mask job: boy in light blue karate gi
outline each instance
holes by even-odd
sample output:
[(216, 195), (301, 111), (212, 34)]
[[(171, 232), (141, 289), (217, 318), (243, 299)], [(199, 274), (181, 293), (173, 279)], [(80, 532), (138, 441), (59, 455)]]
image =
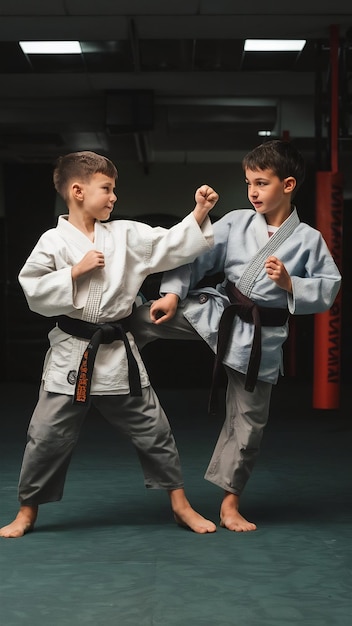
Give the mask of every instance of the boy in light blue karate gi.
[[(275, 140), (259, 145), (245, 156), (242, 163), (248, 190), (248, 198), (254, 209), (243, 209), (231, 211), (214, 224), (215, 248), (200, 255), (194, 262), (164, 274), (160, 291), (162, 298), (138, 308), (134, 321), (134, 334), (139, 347), (158, 338), (187, 339), (204, 339), (217, 355), (216, 372), (221, 362), (225, 367), (228, 381), (226, 395), (226, 417), (205, 477), (224, 491), (220, 512), (220, 525), (232, 531), (253, 531), (257, 526), (242, 516), (239, 510), (240, 497), (253, 469), (268, 416), (272, 386), (282, 371), (282, 346), (288, 336), (288, 315), (315, 314), (331, 308), (340, 286), (341, 276), (320, 232), (300, 220), (291, 199), (304, 180), (305, 168), (303, 158), (290, 142)], [(200, 279), (220, 272), (224, 274), (224, 280), (215, 287), (197, 288)]]

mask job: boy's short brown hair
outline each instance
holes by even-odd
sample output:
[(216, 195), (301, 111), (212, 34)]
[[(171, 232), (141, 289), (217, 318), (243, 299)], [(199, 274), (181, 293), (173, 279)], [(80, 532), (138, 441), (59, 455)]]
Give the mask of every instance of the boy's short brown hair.
[(244, 171), (247, 169), (253, 171), (269, 169), (282, 180), (291, 176), (295, 178), (296, 182), (295, 192), (303, 182), (305, 175), (305, 167), (304, 160), (301, 154), (291, 142), (282, 140), (271, 140), (263, 143), (251, 150), (242, 160), (242, 166)]
[(114, 164), (106, 157), (91, 151), (80, 151), (61, 156), (57, 160), (53, 175), (53, 180), (56, 191), (60, 194), (65, 201), (67, 201), (67, 194), (70, 181), (76, 179), (82, 181), (88, 181), (95, 173), (101, 173), (116, 180), (117, 176), (117, 170)]

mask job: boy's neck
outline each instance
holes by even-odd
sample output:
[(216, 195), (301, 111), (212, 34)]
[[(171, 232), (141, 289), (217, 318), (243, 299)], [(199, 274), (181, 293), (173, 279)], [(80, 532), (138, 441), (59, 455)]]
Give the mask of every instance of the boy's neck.
[(266, 219), (268, 225), (271, 226), (278, 227), (282, 225), (290, 215), (292, 212), (294, 207), (290, 203), (290, 205), (291, 206), (282, 208), (279, 212), (274, 215), (268, 214), (270, 215), (265, 215), (265, 219)]
[(95, 219), (82, 219), (82, 217), (79, 213), (78, 216), (74, 211), (73, 213), (69, 212), (68, 221), (85, 235), (94, 243), (95, 227)]

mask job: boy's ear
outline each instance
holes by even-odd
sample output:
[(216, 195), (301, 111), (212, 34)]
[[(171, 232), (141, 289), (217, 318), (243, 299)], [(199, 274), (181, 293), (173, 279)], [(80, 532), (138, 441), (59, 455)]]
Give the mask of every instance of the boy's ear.
[(79, 201), (83, 200), (83, 186), (79, 183), (77, 182), (73, 182), (71, 186), (71, 191), (73, 198)]
[(291, 176), (284, 179), (284, 193), (292, 193), (296, 186), (296, 179), (293, 177)]

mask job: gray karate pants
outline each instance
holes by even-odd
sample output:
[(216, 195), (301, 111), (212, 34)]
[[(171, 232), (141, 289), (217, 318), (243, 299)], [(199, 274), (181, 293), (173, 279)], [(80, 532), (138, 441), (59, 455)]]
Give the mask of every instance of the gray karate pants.
[[(88, 411), (88, 407), (73, 404), (71, 396), (45, 392), (41, 386), (38, 400), (28, 430), (28, 437), (23, 459), (18, 492), (21, 505), (37, 505), (62, 499), (66, 475), (74, 448), (78, 439), (80, 430)], [(156, 395), (152, 387), (142, 388), (142, 397), (133, 397), (126, 395), (91, 396), (91, 403), (112, 426), (130, 439), (138, 454), (147, 488), (159, 488), (168, 490), (183, 488), (183, 481), (178, 453), (169, 423)]]
[[(206, 479), (227, 491), (237, 495), (241, 494), (250, 476), (258, 455), (264, 429), (268, 420), (272, 384), (261, 381), (257, 381), (254, 392), (245, 391), (245, 375), (225, 366), (228, 380), (226, 395), (226, 413), (225, 420), (208, 467), (205, 474)], [(131, 331), (140, 350), (148, 343), (157, 339), (198, 340), (202, 339), (183, 315), (183, 302), (181, 302), (173, 319), (157, 326), (150, 321), (149, 310), (150, 302), (136, 309), (133, 319), (133, 325)]]

